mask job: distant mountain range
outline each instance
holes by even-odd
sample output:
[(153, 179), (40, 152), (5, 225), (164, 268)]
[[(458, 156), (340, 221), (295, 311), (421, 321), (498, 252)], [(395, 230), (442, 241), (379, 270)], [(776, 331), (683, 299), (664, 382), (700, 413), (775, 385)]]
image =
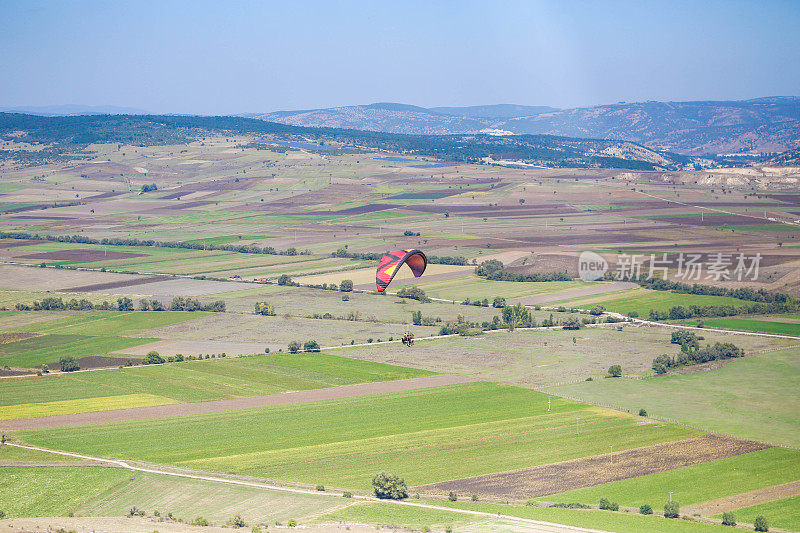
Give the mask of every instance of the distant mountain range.
[(103, 114), (116, 115), (143, 115), (149, 113), (143, 110), (134, 108), (117, 106), (91, 106), (72, 104), (65, 105), (33, 106), (0, 107), (0, 112), (19, 113), (46, 116), (66, 116), (89, 115), (99, 115)]
[(650, 148), (697, 156), (736, 153), (782, 152), (800, 147), (800, 97), (769, 97), (738, 101), (648, 102), (624, 103), (567, 109), (507, 104), (464, 107), (446, 107), (426, 108), (403, 104), (389, 103), (243, 115), (248, 117), (297, 126), (326, 127), (413, 134), (470, 134), (482, 131), (497, 134), (545, 134), (571, 137), (635, 141)]

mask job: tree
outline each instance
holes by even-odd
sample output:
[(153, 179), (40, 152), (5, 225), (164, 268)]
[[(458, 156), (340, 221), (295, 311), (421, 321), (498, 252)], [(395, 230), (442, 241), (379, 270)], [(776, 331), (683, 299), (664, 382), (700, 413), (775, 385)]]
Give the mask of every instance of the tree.
[(298, 353), (300, 350), (301, 346), (300, 342), (296, 341), (293, 341), (288, 344), (288, 349), (290, 353)]
[(320, 350), (320, 345), (315, 340), (311, 340), (304, 343), (304, 351), (307, 352), (319, 352)]
[(412, 312), (412, 323), (415, 325), (422, 325), (422, 312), (418, 310)]
[(63, 372), (71, 372), (76, 371), (80, 369), (78, 362), (71, 356), (64, 356), (59, 359), (60, 370)]
[(724, 512), (722, 515), (722, 525), (729, 526), (736, 526), (735, 515), (731, 512)]
[(678, 518), (680, 513), (679, 512), (679, 506), (677, 502), (671, 501), (664, 504), (664, 518)]
[(238, 528), (246, 527), (246, 524), (244, 520), (241, 516), (242, 515), (237, 514), (229, 521), (229, 525), (233, 527)]
[(286, 274), (282, 274), (277, 280), (277, 284), (282, 286), (287, 285), (291, 285), (292, 281), (290, 276)]
[(131, 299), (127, 297), (117, 298), (117, 306), (119, 311), (133, 311), (134, 309), (133, 303)]
[(344, 279), (346, 280), (342, 280), (339, 286), (339, 291), (344, 292), (351, 292), (353, 289), (353, 281), (348, 279)]
[(647, 415), (647, 413), (645, 409), (644, 408), (640, 408), (639, 412), (639, 416), (646, 417)]
[(563, 330), (577, 330), (581, 328), (581, 324), (580, 320), (576, 317), (567, 317), (563, 323)]
[(149, 311), (150, 309), (150, 301), (146, 299), (141, 299), (139, 303), (139, 309), (142, 311)]
[(618, 503), (610, 501), (605, 498), (601, 498), (599, 504), (599, 508), (603, 510), (607, 510), (618, 511), (619, 507)]
[(504, 308), (506, 305), (506, 301), (504, 297), (501, 297), (497, 296), (499, 297), (495, 297), (491, 305), (495, 308)]
[(644, 505), (640, 506), (639, 510), (640, 514), (644, 515), (648, 515), (653, 514), (653, 511), (650, 505), (644, 504)]
[(763, 515), (759, 515), (755, 518), (754, 523), (754, 530), (758, 532), (765, 532), (769, 531), (769, 524), (767, 519)]
[(608, 371), (609, 376), (614, 377), (621, 377), (622, 375), (622, 369), (620, 365), (616, 364), (610, 367)]
[(255, 302), (255, 313), (260, 315), (267, 316), (275, 316), (276, 314), (274, 307), (267, 302)]
[(142, 364), (146, 365), (157, 364), (162, 364), (166, 361), (155, 351), (149, 351), (142, 360)]
[(393, 474), (382, 471), (374, 476), (372, 480), (372, 484), (375, 495), (381, 499), (389, 499), (400, 500), (408, 497), (408, 490), (405, 481), (401, 478)]

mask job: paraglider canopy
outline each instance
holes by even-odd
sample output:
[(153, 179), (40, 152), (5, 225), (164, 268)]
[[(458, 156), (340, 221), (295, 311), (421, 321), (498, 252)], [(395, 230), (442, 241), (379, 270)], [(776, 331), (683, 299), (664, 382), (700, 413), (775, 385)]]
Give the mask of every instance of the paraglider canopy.
[(399, 268), (404, 264), (408, 265), (415, 277), (420, 277), (426, 269), (427, 263), (427, 258), (423, 252), (417, 249), (410, 249), (408, 250), (399, 250), (388, 253), (381, 259), (376, 272), (376, 283), (378, 292), (383, 292), (395, 276)]

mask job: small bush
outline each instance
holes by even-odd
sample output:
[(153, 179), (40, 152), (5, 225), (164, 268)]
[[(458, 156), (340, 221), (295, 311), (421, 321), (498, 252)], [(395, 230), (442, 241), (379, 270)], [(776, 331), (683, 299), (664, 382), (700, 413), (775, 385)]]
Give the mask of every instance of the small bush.
[(287, 522), (287, 526), (290, 527), (296, 527), (297, 525), (297, 520), (293, 519), (291, 519)]
[(722, 525), (729, 526), (736, 526), (736, 522), (734, 514), (730, 512), (724, 512), (722, 515)]
[(641, 506), (640, 506), (639, 510), (640, 514), (645, 515), (649, 515), (653, 514), (652, 506), (645, 504)]
[(638, 411), (639, 416), (645, 417), (647, 416), (647, 412), (644, 408), (640, 408), (639, 413)]
[(304, 351), (307, 352), (319, 352), (320, 350), (320, 345), (315, 340), (311, 340), (304, 343)]
[(293, 341), (288, 344), (288, 348), (289, 352), (295, 354), (299, 352), (301, 348), (301, 343), (297, 341)]
[(478, 498), (477, 494), (473, 494), (471, 498), (471, 499), (473, 502), (477, 502), (479, 498)]
[(142, 364), (147, 365), (157, 364), (161, 364), (165, 363), (165, 359), (160, 356), (157, 351), (149, 351), (142, 360)]
[(3, 510), (0, 510), (0, 519), (4, 519), (5, 518), (6, 514)]
[(765, 532), (769, 531), (769, 524), (767, 518), (762, 515), (760, 515), (755, 518), (754, 523), (754, 530), (758, 532)]
[(325, 489), (324, 485), (320, 484), (319, 483), (316, 487), (316, 490), (319, 491), (325, 491)]
[(253, 526), (251, 529), (251, 533), (262, 533), (262, 532), (261, 528), (257, 526)]
[(346, 491), (341, 495), (345, 498), (352, 498), (352, 493), (348, 491)]
[(446, 526), (445, 527), (445, 533), (452, 533), (453, 529), (452, 526), (448, 525)]
[(242, 527), (246, 527), (246, 524), (244, 520), (241, 516), (242, 515), (237, 514), (233, 518), (232, 517), (228, 523), (231, 527), (242, 528)]
[(63, 356), (65, 357), (61, 357), (59, 361), (60, 369), (62, 372), (69, 372), (76, 371), (80, 369), (80, 367), (76, 360), (72, 357), (68, 356)]
[(209, 522), (204, 518), (202, 516), (198, 516), (191, 521), (191, 525), (202, 526), (208, 526)]
[(667, 502), (664, 506), (664, 518), (679, 518), (679, 506), (677, 502)]
[(601, 498), (599, 504), (599, 509), (605, 510), (618, 511), (619, 507), (618, 503), (611, 501), (605, 498)]
[(451, 490), (448, 496), (448, 500), (452, 502), (456, 502), (458, 498), (456, 493), (452, 491)]
[(572, 503), (557, 503), (549, 505), (549, 507), (554, 508), (582, 509), (588, 509), (592, 506), (580, 503), (576, 503), (570, 502)]

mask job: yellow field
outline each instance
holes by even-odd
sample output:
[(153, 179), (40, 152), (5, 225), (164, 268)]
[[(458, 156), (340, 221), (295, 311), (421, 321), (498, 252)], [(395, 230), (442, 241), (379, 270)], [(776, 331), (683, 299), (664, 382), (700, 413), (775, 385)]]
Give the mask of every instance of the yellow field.
[(103, 397), (23, 404), (0, 407), (0, 420), (27, 418), (100, 411), (161, 405), (175, 403), (173, 399), (155, 395), (143, 393)]

